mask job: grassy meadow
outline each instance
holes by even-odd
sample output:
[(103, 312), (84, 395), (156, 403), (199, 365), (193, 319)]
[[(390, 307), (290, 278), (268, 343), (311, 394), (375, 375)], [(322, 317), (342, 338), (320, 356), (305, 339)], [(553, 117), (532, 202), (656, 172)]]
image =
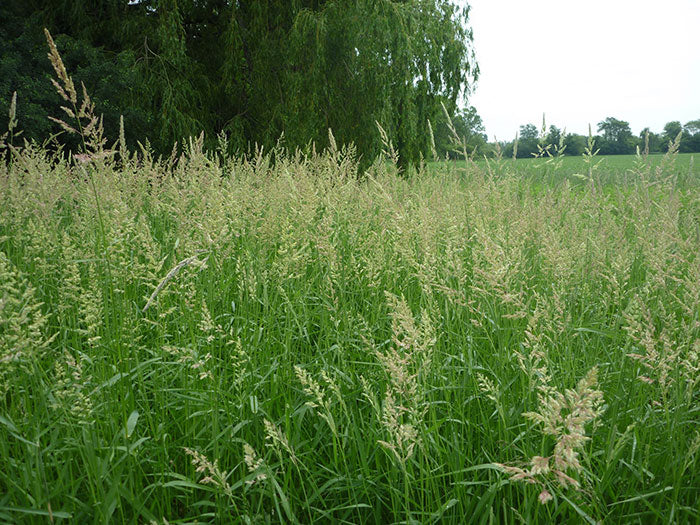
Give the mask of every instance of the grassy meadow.
[(587, 180), (575, 177), (560, 164), (541, 166), (552, 174), (534, 185), (530, 161), (432, 165), (403, 177), (390, 162), (377, 162), (361, 177), (351, 149), (304, 155), (281, 151), (231, 158), (205, 152), (196, 140), (181, 155), (155, 160), (146, 152), (69, 161), (31, 145), (0, 164), (0, 519), (8, 523), (700, 523), (700, 180), (681, 157), (631, 159), (613, 185), (600, 182), (611, 175), (608, 158)]
[[(670, 158), (662, 154), (650, 154), (645, 157), (643, 166), (639, 165), (640, 159), (635, 155), (614, 155), (596, 156), (591, 163), (597, 175), (596, 179), (599, 185), (609, 185), (625, 184), (634, 180), (639, 169), (650, 169), (655, 172), (658, 168), (668, 176), (673, 175), (679, 180), (700, 178), (700, 155), (692, 153), (679, 153)], [(532, 182), (558, 183), (566, 179), (574, 184), (586, 179), (589, 167), (584, 156), (565, 156), (558, 159), (548, 158), (509, 159), (503, 162), (510, 162), (510, 170), (517, 172), (520, 177), (530, 177)], [(495, 163), (492, 159), (475, 158), (473, 162), (486, 172)], [(463, 170), (466, 164), (464, 161), (452, 161)], [(432, 162), (428, 165), (433, 169), (445, 162)]]

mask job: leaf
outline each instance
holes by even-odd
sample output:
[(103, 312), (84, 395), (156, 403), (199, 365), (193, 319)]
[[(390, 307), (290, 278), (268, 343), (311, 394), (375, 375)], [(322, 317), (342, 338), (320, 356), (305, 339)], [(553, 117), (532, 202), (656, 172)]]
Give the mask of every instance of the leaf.
[(132, 444), (125, 446), (118, 446), (114, 448), (120, 451), (129, 453), (134, 454), (139, 447), (145, 442), (146, 442), (151, 438), (147, 437), (142, 437)]
[(0, 416), (0, 423), (4, 424), (11, 432), (15, 433), (19, 433), (19, 429), (16, 427), (12, 421), (8, 419), (3, 416)]
[(66, 512), (58, 511), (50, 511), (36, 509), (15, 507), (0, 507), (0, 511), (4, 511), (20, 513), (24, 514), (44, 516), (57, 518), (63, 518), (68, 519), (72, 518), (72, 514)]
[(129, 438), (133, 432), (137, 423), (139, 416), (138, 411), (134, 410), (130, 415), (127, 421), (126, 426), (126, 438)]
[(599, 522), (594, 519), (586, 513), (578, 506), (572, 501), (568, 498), (565, 495), (561, 494), (562, 499), (563, 499), (572, 506), (573, 509), (585, 520), (592, 525), (598, 525)]
[(611, 503), (609, 506), (613, 506), (632, 502), (637, 501), (673, 490), (674, 487), (670, 486), (665, 487), (665, 488), (655, 491), (640, 495), (624, 500)]
[(95, 391), (96, 392), (106, 387), (109, 387), (113, 385), (117, 382), (124, 377), (125, 377), (129, 374), (119, 372), (103, 383), (96, 388)]
[(459, 503), (459, 501), (453, 498), (448, 501), (442, 505), (440, 509), (431, 516), (434, 521), (436, 522), (442, 518), (445, 512), (451, 508), (455, 505)]
[(32, 446), (36, 447), (40, 446), (38, 444), (28, 440), (21, 436), (19, 429), (15, 426), (13, 422), (4, 416), (0, 416), (0, 423), (6, 426), (9, 430), (11, 435), (20, 441)]
[(270, 479), (274, 485), (275, 491), (279, 497), (280, 502), (285, 512), (288, 519), (293, 523), (298, 523), (298, 521), (292, 510), (288, 500), (282, 489), (282, 488), (274, 477), (270, 477)]

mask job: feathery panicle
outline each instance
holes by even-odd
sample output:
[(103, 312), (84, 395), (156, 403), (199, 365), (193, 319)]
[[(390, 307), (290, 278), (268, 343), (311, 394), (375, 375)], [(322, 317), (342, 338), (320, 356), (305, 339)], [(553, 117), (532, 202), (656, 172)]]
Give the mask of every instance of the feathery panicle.
[(86, 424), (92, 421), (91, 417), (93, 409), (91, 398), (85, 393), (86, 388), (83, 370), (83, 360), (74, 358), (69, 352), (65, 350), (63, 361), (57, 360), (55, 364), (55, 376), (53, 388), (54, 400), (51, 407), (55, 410), (60, 410), (76, 419), (81, 424)]
[(229, 475), (219, 467), (218, 460), (212, 462), (203, 454), (196, 450), (185, 447), (182, 447), (186, 454), (191, 457), (191, 463), (195, 468), (195, 473), (204, 475), (199, 481), (200, 484), (207, 485), (211, 485), (220, 489), (230, 497), (233, 491), (227, 480)]
[(312, 408), (317, 408), (319, 407), (328, 408), (328, 404), (325, 398), (322, 390), (320, 386), (311, 376), (308, 372), (299, 366), (295, 366), (294, 369), (299, 380), (306, 395), (312, 398), (306, 401), (306, 405)]
[[(511, 480), (543, 485), (547, 480), (555, 482), (563, 489), (571, 488), (580, 489), (580, 482), (566, 473), (570, 471), (578, 473), (583, 470), (579, 458), (583, 446), (590, 438), (586, 433), (585, 426), (597, 420), (603, 413), (603, 394), (597, 388), (597, 368), (593, 367), (578, 383), (576, 389), (566, 391), (562, 394), (550, 386), (541, 386), (539, 395), (540, 411), (522, 414), (540, 426), (544, 434), (553, 436), (556, 440), (552, 455), (547, 457), (535, 456), (530, 460), (531, 467), (528, 471), (514, 466), (500, 465), (504, 472), (510, 475)], [(541, 503), (545, 503), (551, 499), (551, 495), (544, 487), (539, 499)]]
[(77, 105), (77, 93), (72, 79), (68, 74), (54, 41), (49, 31), (45, 27), (44, 32), (49, 48), (48, 57), (58, 78), (63, 85), (59, 85), (54, 79), (52, 82), (61, 96), (65, 101), (70, 102), (75, 106)]
[(298, 465), (298, 461), (294, 452), (294, 451), (288, 441), (287, 437), (277, 425), (267, 419), (264, 419), (265, 435), (266, 445), (272, 448), (276, 453), (281, 462), (283, 459), (282, 451), (284, 450), (295, 465)]
[(267, 479), (267, 475), (262, 471), (265, 465), (264, 460), (258, 456), (254, 449), (247, 443), (244, 443), (243, 447), (244, 451), (244, 461), (247, 467), (249, 474), (255, 474), (254, 479), (247, 480), (246, 484), (250, 486), (263, 481)]
[(48, 345), (52, 342), (53, 337), (49, 338), (45, 335), (48, 323), (41, 309), (42, 304), (37, 300), (37, 291), (18, 268), (10, 261), (4, 252), (0, 250), (0, 397), (10, 388), (14, 374), (29, 371)]
[(498, 404), (499, 393), (494, 383), (491, 379), (479, 372), (477, 372), (477, 381), (480, 391), (485, 394), (487, 398)]
[(178, 347), (170, 345), (164, 345), (162, 348), (163, 351), (177, 358), (177, 362), (188, 366), (195, 374), (199, 380), (206, 380), (213, 381), (214, 377), (208, 362), (212, 359), (211, 353), (207, 352), (202, 356), (195, 348), (185, 347)]

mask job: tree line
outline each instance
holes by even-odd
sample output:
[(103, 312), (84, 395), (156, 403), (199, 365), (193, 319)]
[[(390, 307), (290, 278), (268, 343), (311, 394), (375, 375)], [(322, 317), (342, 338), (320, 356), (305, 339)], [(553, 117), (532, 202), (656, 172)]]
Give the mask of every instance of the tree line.
[[(440, 136), (446, 126), (443, 105), (451, 117), (459, 113), (458, 104), (480, 74), (473, 51), (468, 6), (460, 7), (447, 0), (33, 0), (5, 0), (0, 3), (0, 114), (7, 115), (13, 92), (18, 92), (17, 117), (27, 139), (40, 141), (61, 131), (46, 115), (60, 115), (61, 102), (50, 83), (51, 67), (47, 59), (43, 28), (50, 31), (77, 86), (84, 83), (103, 118), (107, 136), (116, 137), (120, 116), (124, 117), (127, 143), (146, 142), (155, 152), (169, 153), (176, 141), (204, 132), (210, 143), (217, 144), (217, 135), (223, 133), (231, 150), (246, 151), (253, 144), (270, 147), (282, 139), (289, 148), (325, 147), (330, 127), (339, 146), (352, 143), (364, 160), (374, 158), (383, 148), (376, 124), (380, 122), (404, 164), (430, 155), (429, 121)], [(60, 135), (57, 140), (70, 149), (70, 137)]]
[[(595, 141), (595, 148), (601, 155), (634, 154), (638, 149), (652, 153), (665, 153), (672, 142), (679, 138), (679, 152), (684, 153), (700, 152), (700, 119), (690, 121), (684, 124), (679, 121), (668, 122), (660, 133), (653, 132), (648, 127), (642, 130), (639, 135), (633, 135), (628, 122), (611, 117), (609, 117), (597, 124), (597, 134), (592, 137)], [(588, 144), (588, 137), (580, 134), (566, 133), (554, 125), (538, 127), (533, 124), (520, 125), (517, 137), (514, 141), (498, 143), (504, 156), (512, 157), (514, 153), (517, 158), (529, 158), (539, 153), (543, 147), (552, 150), (556, 147), (561, 147), (565, 155), (579, 156), (583, 154)], [(494, 145), (482, 146), (482, 154), (492, 154)]]

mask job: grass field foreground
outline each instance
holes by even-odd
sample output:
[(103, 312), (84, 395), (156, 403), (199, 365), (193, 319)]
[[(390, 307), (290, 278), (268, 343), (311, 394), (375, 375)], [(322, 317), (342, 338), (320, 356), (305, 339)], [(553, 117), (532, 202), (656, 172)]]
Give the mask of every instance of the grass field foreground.
[(0, 165), (0, 465), (0, 520), (7, 522), (265, 523), (274, 522), (394, 523), (699, 522), (700, 196), (698, 179), (658, 170), (640, 158), (627, 178), (615, 185), (575, 184), (565, 177), (535, 186), (510, 165), (443, 165), (402, 178), (391, 164), (378, 162), (359, 180), (352, 152), (334, 150), (308, 156), (280, 152), (222, 159), (192, 141), (181, 156), (157, 161), (143, 154), (70, 163), (31, 146)]

